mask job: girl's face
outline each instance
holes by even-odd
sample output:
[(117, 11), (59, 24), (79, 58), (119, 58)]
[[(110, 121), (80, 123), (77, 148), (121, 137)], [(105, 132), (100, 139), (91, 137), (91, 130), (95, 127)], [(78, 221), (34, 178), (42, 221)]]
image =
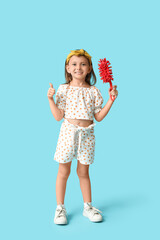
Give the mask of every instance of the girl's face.
[(75, 56), (75, 55), (70, 58), (69, 63), (66, 67), (67, 72), (71, 74), (73, 79), (74, 81), (74, 79), (85, 80), (86, 76), (92, 69), (92, 68), (93, 67), (89, 66), (88, 59), (85, 58), (87, 57), (81, 56)]

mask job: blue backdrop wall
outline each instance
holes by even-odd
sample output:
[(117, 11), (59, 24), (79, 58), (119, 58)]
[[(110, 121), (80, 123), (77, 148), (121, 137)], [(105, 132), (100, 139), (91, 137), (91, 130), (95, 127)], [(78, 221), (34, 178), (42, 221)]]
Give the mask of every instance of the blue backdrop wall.
[[(48, 239), (58, 238), (77, 239), (87, 238), (97, 239), (100, 235), (109, 240), (126, 239), (159, 239), (158, 224), (160, 211), (159, 176), (159, 76), (159, 2), (139, 0), (129, 1), (87, 0), (75, 1), (71, 0), (65, 1), (16, 1), (8, 1), (0, 2), (0, 26), (1, 30), (0, 49), (1, 119), (1, 157), (0, 177), (1, 191), (0, 205), (1, 211), (1, 239)], [(115, 84), (118, 86), (119, 95), (108, 114), (102, 122), (96, 122), (95, 132), (96, 138), (96, 145), (95, 162), (90, 167), (90, 175), (92, 187), (92, 199), (93, 205), (101, 210), (105, 220), (99, 224), (94, 224), (82, 216), (83, 206), (83, 200), (76, 171), (77, 159), (72, 162), (71, 173), (67, 185), (65, 203), (70, 220), (68, 225), (62, 227), (54, 225), (53, 220), (56, 204), (55, 186), (58, 169), (58, 163), (53, 160), (60, 128), (62, 122), (57, 122), (51, 113), (47, 96), (50, 81), (57, 91), (59, 84), (65, 83), (64, 72), (64, 66), (65, 60), (70, 51), (79, 48), (84, 48), (92, 57), (93, 66), (97, 77), (96, 86), (100, 89), (104, 99), (104, 105), (107, 101), (109, 85), (102, 82), (99, 77), (98, 66), (99, 59), (105, 57), (111, 62)]]

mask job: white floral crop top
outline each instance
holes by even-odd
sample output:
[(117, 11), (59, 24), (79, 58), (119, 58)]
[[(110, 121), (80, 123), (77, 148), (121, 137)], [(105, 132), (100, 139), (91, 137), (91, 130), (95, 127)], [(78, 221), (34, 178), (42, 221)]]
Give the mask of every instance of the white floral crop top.
[(94, 114), (102, 110), (103, 99), (100, 91), (97, 87), (93, 86), (87, 87), (82, 87), (70, 86), (67, 84), (61, 84), (58, 89), (56, 95), (56, 104), (59, 109), (63, 109), (65, 118), (76, 119), (84, 119), (93, 120), (94, 118)]

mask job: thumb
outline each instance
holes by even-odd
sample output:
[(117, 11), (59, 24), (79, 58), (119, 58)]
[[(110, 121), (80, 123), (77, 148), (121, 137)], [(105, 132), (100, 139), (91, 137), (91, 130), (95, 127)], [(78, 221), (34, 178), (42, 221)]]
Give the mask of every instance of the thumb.
[(53, 88), (53, 84), (51, 83), (49, 83), (50, 87)]

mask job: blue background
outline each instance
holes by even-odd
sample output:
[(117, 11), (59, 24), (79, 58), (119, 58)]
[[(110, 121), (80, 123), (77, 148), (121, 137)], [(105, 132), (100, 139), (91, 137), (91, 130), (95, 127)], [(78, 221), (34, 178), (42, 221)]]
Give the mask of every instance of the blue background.
[[(158, 1), (117, 1), (98, 0), (78, 1), (72, 0), (55, 2), (55, 1), (6, 1), (0, 2), (0, 23), (1, 41), (0, 46), (1, 122), (1, 163), (0, 172), (1, 196), (0, 201), (1, 239), (52, 239), (56, 237), (68, 239), (86, 239), (90, 238), (95, 239), (101, 236), (107, 239), (126, 239), (160, 239), (160, 235), (158, 230), (160, 209), (159, 178), (159, 120), (159, 15), (159, 6)], [(56, 205), (55, 185), (58, 169), (58, 163), (53, 160), (60, 128), (62, 122), (57, 122), (51, 113), (47, 96), (50, 81), (56, 90), (60, 84), (65, 83), (64, 72), (64, 66), (65, 60), (70, 51), (78, 48), (83, 48), (91, 55), (94, 69), (97, 79), (96, 86), (100, 89), (104, 99), (104, 105), (107, 101), (109, 84), (103, 84), (99, 77), (98, 66), (99, 59), (105, 57), (111, 62), (114, 79), (113, 83), (118, 86), (119, 95), (108, 114), (102, 122), (96, 122), (95, 132), (96, 138), (96, 151), (94, 164), (90, 166), (90, 175), (92, 187), (92, 204), (103, 212), (104, 222), (96, 224), (82, 216), (83, 206), (83, 200), (76, 171), (77, 160), (72, 161), (71, 174), (68, 180), (65, 199), (65, 204), (69, 217), (69, 226), (56, 226), (53, 221)]]

